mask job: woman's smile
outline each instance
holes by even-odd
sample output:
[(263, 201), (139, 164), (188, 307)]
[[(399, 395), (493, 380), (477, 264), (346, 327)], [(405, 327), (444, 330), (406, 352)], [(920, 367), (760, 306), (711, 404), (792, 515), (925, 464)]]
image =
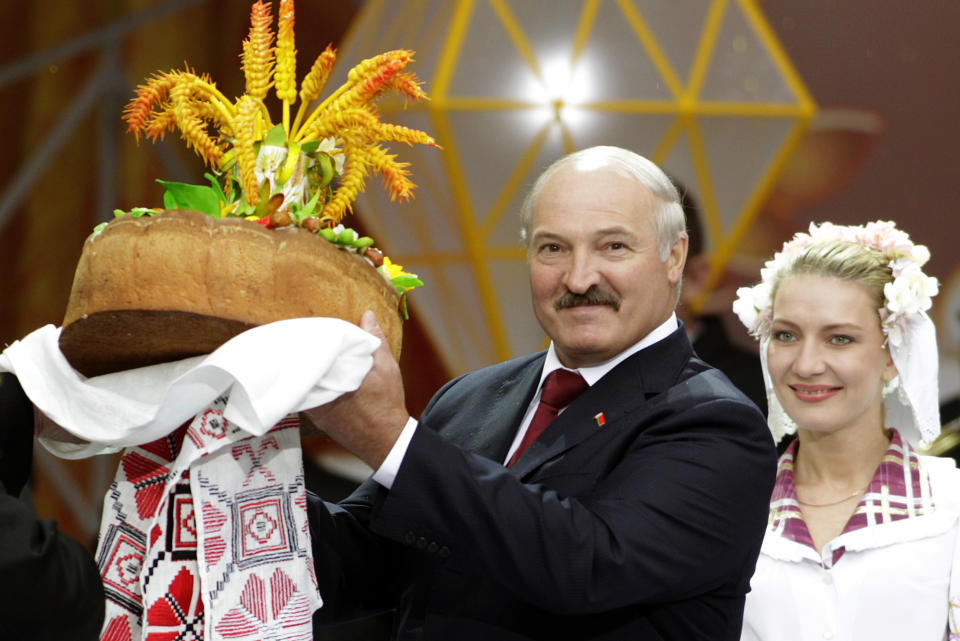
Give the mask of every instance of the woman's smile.
[(834, 396), (842, 390), (842, 386), (811, 385), (799, 384), (794, 383), (789, 386), (796, 398), (804, 402), (815, 403), (824, 401)]

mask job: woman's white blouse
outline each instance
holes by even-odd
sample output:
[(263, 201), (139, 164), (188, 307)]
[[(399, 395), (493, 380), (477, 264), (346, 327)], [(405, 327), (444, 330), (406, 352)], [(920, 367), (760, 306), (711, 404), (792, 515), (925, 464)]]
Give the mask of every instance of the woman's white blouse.
[(810, 546), (784, 536), (784, 520), (775, 521), (772, 502), (771, 517), (746, 602), (742, 641), (936, 641), (960, 639), (960, 487), (960, 473), (952, 459), (918, 456), (912, 453), (925, 491), (929, 488), (928, 504), (934, 509), (897, 520), (886, 520), (878, 513), (868, 526), (843, 533), (823, 547), (821, 556)]

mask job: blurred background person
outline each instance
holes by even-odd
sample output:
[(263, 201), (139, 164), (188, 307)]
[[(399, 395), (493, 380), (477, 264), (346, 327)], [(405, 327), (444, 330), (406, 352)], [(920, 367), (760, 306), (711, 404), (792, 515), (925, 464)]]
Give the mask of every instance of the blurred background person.
[[(706, 307), (697, 308), (698, 298), (704, 296), (709, 284), (711, 269), (710, 256), (704, 245), (703, 217), (696, 198), (681, 182), (672, 178), (681, 195), (681, 203), (686, 216), (688, 239), (688, 256), (684, 272), (680, 303), (677, 308), (678, 317), (682, 320), (695, 351), (703, 360), (720, 370), (765, 413), (767, 405), (759, 357), (755, 346), (746, 349), (731, 336), (735, 333), (746, 335), (741, 326), (730, 326), (736, 319), (732, 314), (716, 309), (715, 301), (708, 302)], [(720, 294), (713, 299), (728, 300)]]
[(104, 593), (98, 569), (92, 554), (81, 543), (59, 532), (55, 521), (38, 518), (32, 507), (18, 498), (29, 479), (33, 452), (34, 409), (14, 375), (0, 371), (0, 575), (5, 586), (4, 596), (0, 601), (0, 639), (63, 640), (87, 641), (97, 639), (104, 617)]

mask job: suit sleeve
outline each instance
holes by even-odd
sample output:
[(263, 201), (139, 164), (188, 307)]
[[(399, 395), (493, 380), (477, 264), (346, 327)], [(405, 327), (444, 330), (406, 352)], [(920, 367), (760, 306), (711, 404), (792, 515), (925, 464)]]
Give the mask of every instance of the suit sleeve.
[[(406, 548), (390, 538), (374, 533), (370, 527), (371, 514), (387, 495), (387, 490), (373, 480), (367, 480), (348, 497), (336, 504), (328, 502), (308, 492), (308, 514), (317, 578), (324, 605), (314, 616), (314, 621), (321, 625), (335, 624), (378, 614), (395, 607), (400, 595), (409, 582), (414, 570)], [(426, 412), (445, 391), (457, 382), (459, 378), (448, 382), (428, 404)]]
[(336, 624), (375, 615), (395, 607), (405, 580), (404, 549), (395, 542), (372, 532), (369, 526), (369, 512), (379, 502), (386, 490), (372, 481), (366, 481), (351, 496), (336, 504), (327, 502), (312, 494), (308, 494), (308, 510), (315, 566), (319, 588), (325, 604), (314, 614), (314, 622), (323, 625)]
[[(370, 527), (371, 514), (387, 495), (387, 490), (376, 482), (368, 479), (350, 496), (336, 504), (324, 501), (308, 491), (308, 513), (317, 578), (324, 605), (314, 616), (314, 621), (321, 625), (334, 624), (374, 615), (394, 608), (414, 570), (406, 548), (390, 538), (374, 533)], [(447, 382), (430, 402), (424, 412), (429, 410), (444, 391), (458, 382), (459, 378)]]
[(0, 487), (0, 576), (8, 588), (0, 602), (0, 638), (47, 640), (73, 639), (80, 641), (97, 639), (104, 617), (104, 594), (99, 572), (92, 554), (80, 543), (58, 531), (55, 522), (37, 518), (33, 511), (9, 492), (19, 493), (29, 474), (32, 450), (33, 408), (13, 374), (3, 373), (0, 383)]
[[(743, 596), (758, 553), (775, 472), (775, 451), (761, 415), (752, 404), (733, 398), (712, 398), (677, 411), (669, 410), (662, 394), (663, 411), (648, 407), (646, 428), (632, 430), (633, 439), (611, 439), (608, 450), (594, 453), (610, 464), (601, 470), (574, 465), (565, 473), (590, 479), (588, 489), (565, 496), (555, 490), (545, 474), (525, 482), (497, 462), (464, 452), (430, 429), (417, 429), (393, 487), (372, 515), (371, 529), (398, 542), (428, 540), (447, 553), (445, 562), (484, 576), (547, 611), (566, 614), (586, 614), (634, 604), (667, 602), (718, 590)], [(421, 427), (443, 423), (443, 414), (422, 416)]]
[(54, 521), (36, 518), (30, 509), (16, 498), (5, 494), (0, 497), (0, 573), (6, 586), (17, 588), (4, 590), (7, 596), (0, 602), (0, 638), (47, 640), (73, 639), (79, 641), (98, 639), (105, 612), (105, 599), (99, 572), (92, 554), (77, 541), (59, 531)]

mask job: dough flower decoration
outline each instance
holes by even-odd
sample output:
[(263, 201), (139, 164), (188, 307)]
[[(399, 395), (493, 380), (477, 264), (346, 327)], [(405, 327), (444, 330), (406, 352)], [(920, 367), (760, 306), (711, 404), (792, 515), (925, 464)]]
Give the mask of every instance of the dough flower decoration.
[[(224, 96), (210, 77), (189, 69), (157, 72), (137, 88), (135, 96), (124, 109), (123, 118), (139, 143), (141, 136), (155, 142), (174, 129), (208, 167), (207, 185), (193, 185), (161, 180), (165, 209), (194, 209), (215, 217), (242, 216), (272, 229), (296, 226), (317, 233), (340, 247), (364, 255), (383, 274), (389, 276), (399, 294), (422, 284), (415, 275), (404, 272), (372, 247), (373, 241), (340, 224), (372, 173), (379, 174), (392, 200), (408, 200), (415, 188), (407, 162), (400, 162), (384, 143), (397, 142), (438, 147), (434, 139), (425, 132), (381, 121), (375, 101), (390, 90), (412, 101), (427, 99), (415, 74), (403, 70), (415, 55), (409, 50), (391, 50), (360, 62), (349, 71), (346, 82), (320, 101), (337, 56), (330, 45), (317, 57), (297, 89), (294, 0), (280, 0), (275, 34), (270, 3), (259, 0), (252, 5), (249, 33), (242, 46), (241, 60), (246, 91), (233, 102)], [(280, 104), (280, 114), (275, 123), (267, 105), (271, 90)], [(150, 215), (158, 209), (137, 208), (130, 212), (116, 211), (115, 215)]]

